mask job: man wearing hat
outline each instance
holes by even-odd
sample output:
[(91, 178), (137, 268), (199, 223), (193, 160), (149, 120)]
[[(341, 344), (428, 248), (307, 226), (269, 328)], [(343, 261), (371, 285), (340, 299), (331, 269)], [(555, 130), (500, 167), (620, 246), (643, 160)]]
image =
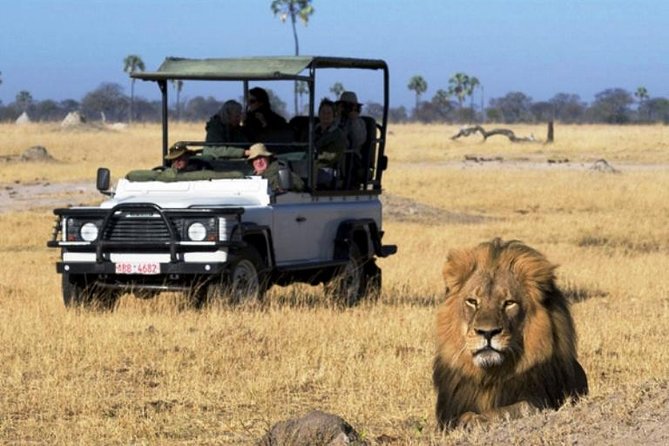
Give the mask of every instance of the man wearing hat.
[[(279, 174), (280, 169), (288, 169), (288, 167), (282, 164), (280, 161), (276, 160), (273, 153), (268, 151), (265, 145), (261, 143), (256, 143), (249, 148), (248, 153), (248, 161), (253, 165), (254, 175), (267, 179), (270, 187), (274, 192), (286, 192), (282, 189)], [(292, 180), (292, 190), (297, 191), (304, 191), (304, 183), (300, 177), (290, 171), (290, 175)]]
[(365, 122), (360, 116), (362, 104), (358, 102), (357, 95), (351, 91), (343, 91), (337, 103), (340, 122), (340, 126), (344, 132), (349, 142), (349, 147), (359, 158), (361, 148), (367, 138), (367, 134)]
[(210, 168), (209, 163), (200, 159), (193, 159), (191, 157), (203, 149), (200, 147), (190, 147), (182, 142), (178, 142), (169, 148), (167, 155), (165, 157), (166, 160), (171, 161), (171, 168), (176, 172), (188, 172)]

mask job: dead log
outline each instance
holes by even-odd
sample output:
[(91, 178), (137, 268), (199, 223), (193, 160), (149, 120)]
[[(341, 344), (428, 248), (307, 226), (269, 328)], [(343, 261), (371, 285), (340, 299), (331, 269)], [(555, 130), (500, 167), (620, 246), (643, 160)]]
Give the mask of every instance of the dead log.
[(462, 127), (457, 134), (451, 137), (452, 141), (459, 138), (465, 136), (465, 137), (471, 135), (471, 134), (479, 132), (485, 137), (485, 131), (481, 126), (477, 125), (478, 126), (466, 127)]
[(457, 139), (461, 137), (465, 137), (475, 133), (480, 133), (483, 137), (484, 141), (491, 137), (491, 136), (500, 135), (506, 136), (510, 141), (515, 143), (530, 142), (540, 142), (535, 139), (533, 135), (526, 137), (518, 137), (512, 130), (500, 128), (487, 131), (481, 126), (476, 126), (461, 128), (458, 133), (450, 138), (453, 140)]

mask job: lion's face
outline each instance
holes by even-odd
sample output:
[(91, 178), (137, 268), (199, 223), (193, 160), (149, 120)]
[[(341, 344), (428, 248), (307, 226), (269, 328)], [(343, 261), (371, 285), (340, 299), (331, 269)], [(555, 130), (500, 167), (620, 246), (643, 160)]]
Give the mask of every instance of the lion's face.
[(554, 279), (553, 271), (555, 267), (536, 251), (519, 244), (510, 244), (502, 249), (486, 243), (472, 250), (452, 252), (444, 268), (447, 296), (439, 317), (438, 326), (442, 343), (442, 356), (450, 358), (449, 362), (458, 363), (473, 374), (502, 369), (518, 372), (544, 360), (553, 354), (553, 342), (551, 317), (545, 305), (546, 297)]
[(537, 251), (519, 242), (495, 239), (471, 249), (451, 251), (443, 271), (447, 295), (436, 316), (437, 348), (433, 372), (433, 382), (438, 394), (436, 412), (440, 426), (449, 427), (481, 414), (484, 418), (517, 414), (519, 405), (527, 404), (539, 408), (549, 407), (558, 408), (566, 398), (587, 393), (587, 378), (576, 358), (576, 335), (566, 299), (555, 284), (554, 265)]
[(525, 314), (524, 305), (524, 297), (515, 278), (509, 274), (498, 274), (494, 277), (481, 273), (473, 276), (459, 293), (456, 298), (463, 316), (463, 333), (465, 348), (475, 365), (481, 368), (487, 368), (501, 365), (507, 360), (511, 360), (522, 351), (522, 327)]

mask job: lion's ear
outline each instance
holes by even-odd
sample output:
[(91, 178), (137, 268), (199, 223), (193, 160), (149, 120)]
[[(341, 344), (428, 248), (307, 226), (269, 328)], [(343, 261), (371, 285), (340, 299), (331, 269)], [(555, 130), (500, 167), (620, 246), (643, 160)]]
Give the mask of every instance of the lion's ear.
[(476, 258), (474, 254), (471, 250), (450, 250), (442, 272), (445, 284), (446, 292), (446, 296), (458, 292), (471, 276), (476, 267)]

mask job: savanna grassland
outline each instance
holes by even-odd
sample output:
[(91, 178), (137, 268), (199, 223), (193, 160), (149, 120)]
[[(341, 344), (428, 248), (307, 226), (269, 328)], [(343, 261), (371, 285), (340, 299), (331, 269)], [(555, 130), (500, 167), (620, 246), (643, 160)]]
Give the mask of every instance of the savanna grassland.
[[(263, 306), (239, 308), (216, 306), (200, 311), (185, 308), (178, 295), (164, 294), (150, 301), (124, 296), (115, 312), (103, 313), (64, 310), (54, 265), (59, 253), (46, 247), (54, 220), (49, 205), (0, 213), (0, 444), (248, 444), (257, 441), (274, 423), (318, 409), (338, 414), (351, 423), (370, 444), (463, 444), (495, 441), (507, 444), (660, 444), (669, 439), (669, 347), (665, 335), (669, 321), (669, 132), (666, 127), (557, 126), (554, 145), (514, 144), (499, 136), (482, 143), (477, 135), (452, 142), (455, 126), (397, 125), (390, 127), (387, 151), (391, 163), (383, 181), (389, 216), (384, 220), (385, 242), (399, 245), (399, 254), (379, 262), (384, 274), (384, 289), (380, 301), (341, 311), (326, 301), (317, 287), (274, 288)], [(450, 248), (470, 246), (497, 236), (525, 241), (559, 265), (557, 282), (573, 300), (572, 309), (578, 332), (580, 360), (589, 376), (591, 395), (576, 406), (483, 430), (436, 435), (431, 370), (435, 308), (442, 296), (441, 267)], [(4, 125), (0, 125), (0, 155), (17, 155), (32, 144), (45, 146), (58, 163), (0, 163), (0, 186), (16, 188), (36, 182), (73, 184), (92, 179), (98, 166), (105, 164), (116, 178), (131, 169), (159, 164), (160, 131), (157, 125), (138, 125), (121, 132), (88, 128), (67, 131), (48, 124)], [(201, 139), (202, 124), (172, 126), (171, 139)], [(543, 126), (517, 126), (516, 135), (545, 135)], [(601, 172), (589, 169), (597, 159), (604, 159), (620, 173)], [(503, 161), (464, 162), (466, 154)]]

